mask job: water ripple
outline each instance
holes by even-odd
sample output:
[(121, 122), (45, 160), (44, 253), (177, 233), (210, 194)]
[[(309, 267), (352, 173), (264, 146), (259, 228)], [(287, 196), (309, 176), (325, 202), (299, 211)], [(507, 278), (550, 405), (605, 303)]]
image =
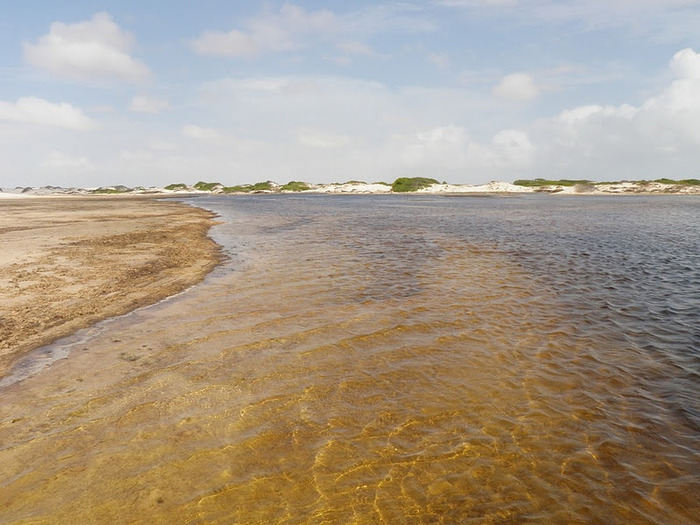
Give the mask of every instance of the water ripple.
[[(122, 522), (153, 516), (188, 523), (489, 523), (520, 522), (579, 523), (692, 523), (700, 515), (699, 336), (695, 317), (700, 309), (698, 200), (557, 198), (522, 199), (360, 198), (337, 197), (201, 199), (226, 221), (214, 234), (237, 257), (207, 283), (175, 301), (121, 320), (75, 349), (69, 359), (7, 393), (5, 406), (17, 413), (36, 414), (31, 388), (42, 394), (42, 415), (17, 426), (9, 412), (2, 412), (0, 431), (7, 475), (1, 485), (10, 519), (95, 520)], [(26, 457), (52, 458), (28, 471)]]

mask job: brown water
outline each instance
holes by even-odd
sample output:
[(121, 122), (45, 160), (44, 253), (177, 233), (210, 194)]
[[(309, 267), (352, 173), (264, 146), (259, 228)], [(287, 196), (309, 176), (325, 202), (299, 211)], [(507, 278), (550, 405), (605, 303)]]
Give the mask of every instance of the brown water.
[(30, 359), (0, 391), (0, 522), (12, 523), (700, 523), (699, 333), (694, 321), (700, 301), (699, 199), (459, 199), (406, 197), (253, 197), (196, 201), (218, 211), (226, 222), (214, 234), (231, 254), (231, 261), (202, 285), (157, 306), (136, 312), (39, 352)]

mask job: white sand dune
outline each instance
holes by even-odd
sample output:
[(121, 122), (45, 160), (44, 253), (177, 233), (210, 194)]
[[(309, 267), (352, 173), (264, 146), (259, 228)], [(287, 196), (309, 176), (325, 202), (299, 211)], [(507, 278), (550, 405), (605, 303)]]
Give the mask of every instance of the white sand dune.
[(10, 199), (23, 198), (27, 198), (31, 197), (31, 195), (18, 193), (12, 193), (4, 192), (0, 191), (0, 199)]
[(478, 185), (442, 184), (435, 184), (429, 187), (419, 190), (420, 193), (529, 193), (533, 191), (533, 188), (524, 187), (505, 182), (497, 181), (492, 181), (486, 184)]
[[(520, 186), (508, 182), (492, 181), (481, 185), (452, 184), (435, 184), (410, 193), (425, 194), (509, 194), (544, 193), (566, 195), (674, 194), (700, 194), (700, 186), (684, 184), (665, 184), (657, 182), (631, 181), (598, 184), (584, 183), (571, 186), (552, 185), (537, 187)], [(280, 191), (283, 193), (364, 194), (384, 194), (393, 193), (391, 185), (382, 183), (349, 182), (341, 184), (308, 184), (309, 189), (303, 191)], [(14, 191), (0, 191), (0, 199), (12, 199), (42, 196), (71, 195), (93, 195), (96, 189), (87, 189), (44, 187), (18, 193)], [(115, 194), (134, 195), (138, 194), (161, 195), (216, 194), (225, 193), (221, 184), (210, 190), (202, 190), (191, 187), (175, 190), (155, 187), (126, 189)], [(272, 182), (270, 190), (255, 193), (279, 193), (282, 186)]]

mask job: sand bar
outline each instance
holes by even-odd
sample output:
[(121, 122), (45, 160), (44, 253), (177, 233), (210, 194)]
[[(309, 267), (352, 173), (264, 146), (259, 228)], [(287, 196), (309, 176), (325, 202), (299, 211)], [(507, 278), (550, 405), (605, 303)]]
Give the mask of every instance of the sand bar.
[(183, 204), (139, 196), (113, 197), (68, 197), (0, 199), (0, 376), (5, 375), (14, 362), (29, 351), (102, 320), (158, 301), (198, 283), (221, 259), (219, 248), (207, 235), (215, 217), (212, 213)]

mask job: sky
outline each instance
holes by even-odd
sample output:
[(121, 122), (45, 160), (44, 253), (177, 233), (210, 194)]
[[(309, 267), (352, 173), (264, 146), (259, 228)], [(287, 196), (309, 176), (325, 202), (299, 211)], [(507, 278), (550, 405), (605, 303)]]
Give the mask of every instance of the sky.
[(666, 178), (700, 178), (700, 0), (441, 0), (384, 2), (299, 0), (295, 2), (200, 0), (196, 2), (148, 0), (96, 1), (0, 0), (0, 187), (33, 186), (95, 187), (121, 184), (131, 187), (214, 181), (229, 185), (266, 181), (328, 183), (352, 180), (392, 182), (397, 177), (425, 176), (452, 183), (470, 184), (540, 177), (604, 181)]

